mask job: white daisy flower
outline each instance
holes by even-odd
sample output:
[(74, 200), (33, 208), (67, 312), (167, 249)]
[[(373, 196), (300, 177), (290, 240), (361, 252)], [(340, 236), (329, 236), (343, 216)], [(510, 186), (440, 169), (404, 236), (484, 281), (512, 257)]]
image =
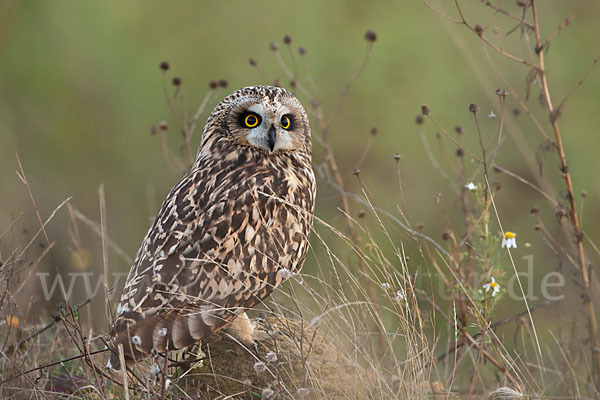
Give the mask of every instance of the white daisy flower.
[(502, 248), (506, 248), (508, 249), (513, 248), (517, 248), (516, 239), (516, 234), (512, 232), (507, 231), (504, 235), (502, 242)]
[(473, 192), (477, 190), (477, 185), (472, 182), (470, 182), (464, 185), (466, 189)]
[(483, 287), (484, 288), (486, 293), (488, 293), (491, 289), (492, 291), (492, 297), (499, 293), (500, 289), (500, 285), (496, 282), (494, 277), (491, 277), (491, 282), (484, 284)]
[(488, 117), (489, 118), (495, 118), (496, 116), (495, 112), (493, 110), (489, 112)]

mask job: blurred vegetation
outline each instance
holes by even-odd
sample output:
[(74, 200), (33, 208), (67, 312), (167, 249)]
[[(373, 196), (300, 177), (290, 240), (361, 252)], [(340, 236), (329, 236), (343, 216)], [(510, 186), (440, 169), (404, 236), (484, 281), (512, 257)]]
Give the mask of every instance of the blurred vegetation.
[[(477, 150), (478, 138), (468, 104), (478, 103), (482, 133), (490, 137), (498, 121), (486, 115), (499, 112), (495, 89), (505, 87), (487, 61), (480, 40), (460, 26), (438, 16), (424, 2), (355, 1), (257, 2), (122, 2), (113, 0), (101, 2), (35, 2), (3, 1), (0, 8), (0, 231), (6, 230), (22, 211), (23, 216), (0, 241), (1, 257), (27, 242), (39, 225), (26, 188), (15, 173), (17, 150), (43, 220), (66, 198), (72, 196), (71, 205), (93, 220), (100, 221), (99, 186), (105, 186), (107, 235), (132, 259), (166, 193), (178, 180), (179, 172), (168, 169), (158, 136), (150, 134), (150, 127), (167, 120), (169, 147), (181, 156), (181, 135), (165, 101), (160, 61), (170, 62), (167, 84), (171, 92), (170, 78), (178, 75), (191, 113), (208, 93), (211, 80), (226, 79), (229, 87), (217, 91), (200, 121), (204, 120), (218, 100), (237, 88), (254, 84), (272, 84), (276, 78), (284, 86), (291, 87), (269, 43), (281, 46), (284, 35), (291, 35), (293, 52), (302, 45), (325, 111), (330, 113), (364, 57), (364, 34), (369, 28), (378, 33), (367, 67), (351, 87), (341, 111), (330, 131), (332, 146), (348, 191), (359, 193), (366, 188), (378, 207), (399, 216), (398, 204), (412, 225), (424, 224), (422, 231), (440, 243), (447, 224), (433, 197), (440, 193), (453, 225), (464, 223), (459, 199), (452, 193), (459, 182), (443, 177), (428, 158), (420, 131), (439, 158), (437, 128), (427, 121), (422, 127), (414, 123), (422, 104), (428, 104), (439, 123), (452, 134), (455, 126), (462, 126), (461, 144)], [(600, 74), (595, 69), (566, 104), (560, 123), (578, 204), (581, 190), (588, 192), (582, 219), (587, 236), (599, 239), (600, 164), (596, 157), (600, 119)], [(543, 197), (510, 177), (492, 172), (491, 181), (501, 184), (495, 200), (504, 228), (519, 234), (515, 262), (524, 271), (527, 265), (522, 256), (535, 254), (534, 273), (537, 278), (557, 268), (556, 259), (534, 227), (536, 220), (530, 217), (530, 207), (537, 203), (551, 233), (559, 235), (561, 228)], [(600, 3), (593, 2), (546, 48), (546, 66), (555, 103), (571, 90), (598, 54)], [(555, 154), (541, 151), (545, 141), (523, 111), (506, 126), (507, 141), (498, 155), (498, 163), (533, 183), (545, 178), (554, 187), (548, 192), (557, 198), (564, 188)], [(100, 236), (86, 228), (78, 232), (86, 252), (82, 255), (73, 247), (67, 210), (63, 209), (60, 217), (48, 225), (48, 236), (59, 245), (39, 269), (53, 272), (58, 265), (63, 272), (85, 268), (101, 274), (103, 270)], [(333, 226), (343, 226), (339, 192), (320, 180), (316, 215)], [(541, 10), (542, 34), (549, 35), (579, 6), (574, 2), (544, 2)], [(500, 28), (499, 40), (514, 54), (529, 59), (520, 29), (505, 35), (517, 22), (507, 19), (494, 21)], [(527, 70), (496, 54), (490, 54), (496, 65), (524, 98)], [(536, 322), (543, 344), (552, 340), (545, 332), (555, 323), (555, 308), (536, 312)], [(468, 19), (486, 25), (494, 10), (475, 0), (466, 10)], [(583, 308), (575, 278), (567, 274), (566, 307)], [(535, 88), (527, 103), (548, 131), (552, 131)], [(524, 309), (520, 302), (507, 298), (497, 307), (498, 319)], [(131, 265), (110, 251), (107, 262), (111, 271), (127, 272)], [(318, 245), (303, 270), (308, 275), (317, 270), (319, 251)], [(435, 8), (454, 16), (456, 12), (450, 2), (438, 1)], [(314, 164), (322, 163), (325, 151), (314, 142)], [(507, 115), (518, 106), (510, 95), (506, 100)], [(418, 258), (418, 248), (408, 240), (406, 252)], [(405, 231), (391, 232), (396, 243), (406, 239)], [(353, 202), (350, 215), (357, 217), (362, 206)], [(306, 70), (298, 63), (299, 81), (306, 80)], [(444, 151), (451, 156), (456, 148), (446, 140)], [(415, 262), (416, 270), (429, 271), (423, 260)], [(42, 246), (29, 250), (32, 258), (43, 252)], [(199, 129), (191, 141), (194, 149), (200, 140)], [(33, 291), (20, 300), (37, 300)], [(104, 322), (97, 320), (93, 328), (103, 330)], [(289, 63), (289, 55), (282, 47), (280, 54)], [(505, 6), (519, 15), (517, 4)], [(249, 58), (257, 61), (259, 70), (249, 65)], [(311, 98), (299, 97), (308, 109)], [(360, 168), (360, 180), (353, 176), (354, 168)], [(384, 237), (373, 225), (375, 238)], [(540, 174), (536, 154), (543, 160)], [(402, 192), (398, 184), (398, 167), (401, 174)], [(377, 127), (377, 136), (371, 137), (371, 128)], [(25, 313), (29, 303), (18, 305)], [(93, 310), (105, 310), (101, 302)]]

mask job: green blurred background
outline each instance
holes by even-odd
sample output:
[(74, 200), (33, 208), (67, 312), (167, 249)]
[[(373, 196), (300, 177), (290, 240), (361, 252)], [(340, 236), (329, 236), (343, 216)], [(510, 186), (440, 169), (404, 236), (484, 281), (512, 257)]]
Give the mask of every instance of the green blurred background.
[[(356, 71), (366, 51), (365, 32), (372, 28), (378, 36), (366, 69), (352, 87), (341, 112), (330, 132), (342, 175), (351, 191), (361, 191), (361, 185), (352, 173), (370, 140), (370, 127), (377, 126), (379, 131), (361, 167), (361, 177), (380, 207), (397, 214), (400, 199), (394, 154), (399, 153), (407, 216), (412, 224), (425, 223), (424, 232), (440, 242), (445, 225), (433, 195), (441, 193), (456, 228), (461, 233), (460, 203), (454, 191), (457, 183), (440, 175), (428, 159), (418, 130), (422, 128), (435, 155), (444, 166), (435, 137), (436, 129), (430, 122), (419, 128), (414, 122), (423, 102), (431, 107), (436, 118), (451, 134), (456, 124), (465, 127), (461, 141), (478, 154), (477, 136), (467, 104), (478, 103), (484, 136), (490, 136), (499, 120), (486, 118), (490, 110), (499, 113), (494, 88), (505, 87), (487, 62), (479, 40), (462, 27), (441, 18), (420, 1), (273, 1), (165, 2), (3, 1), (0, 11), (0, 230), (5, 231), (22, 211), (24, 215), (0, 241), (3, 258), (15, 248), (22, 248), (39, 227), (26, 188), (16, 175), (18, 151), (43, 219), (63, 200), (72, 195), (71, 204), (92, 220), (99, 221), (98, 185), (105, 187), (108, 234), (132, 259), (165, 195), (180, 177), (167, 167), (158, 136), (150, 135), (150, 127), (162, 120), (169, 121), (168, 144), (177, 154), (182, 141), (164, 98), (160, 62), (167, 59), (171, 66), (167, 77), (181, 76), (190, 113), (204, 99), (212, 79), (227, 78), (230, 87), (219, 93), (219, 98), (240, 87), (255, 84), (270, 84), (276, 78), (286, 87), (289, 83), (268, 44), (277, 42), (287, 63), (291, 58), (281, 39), (289, 33), (294, 51), (302, 45), (326, 112), (332, 112), (344, 87)], [(590, 238), (598, 238), (600, 164), (597, 155), (600, 97), (600, 73), (594, 71), (568, 102), (560, 122), (577, 193), (588, 190), (583, 224)], [(547, 53), (547, 68), (555, 103), (574, 86), (600, 50), (599, 31), (600, 3), (594, 2), (555, 40)], [(520, 246), (516, 256), (536, 254), (536, 273), (555, 270), (556, 263), (528, 215), (530, 206), (537, 203), (552, 232), (558, 232), (552, 208), (541, 196), (506, 176), (494, 174), (493, 179), (503, 184), (496, 201), (505, 228), (517, 232), (519, 244), (532, 243), (530, 251)], [(534, 182), (540, 179), (534, 153), (545, 141), (523, 112), (519, 118), (507, 117), (506, 132), (510, 137), (499, 152), (498, 163)], [(57, 243), (55, 254), (38, 268), (52, 272), (57, 264), (65, 272), (74, 269), (70, 259), (74, 246), (69, 234), (73, 229), (65, 207), (48, 226), (49, 238)], [(316, 214), (333, 225), (343, 227), (338, 193), (321, 181)], [(575, 2), (547, 1), (541, 3), (542, 32), (548, 36), (577, 6)], [(498, 16), (485, 34), (498, 25), (503, 46), (527, 59), (526, 39), (518, 31), (505, 35), (517, 22)], [(493, 54), (492, 59), (521, 96), (525, 95), (527, 69)], [(92, 256), (90, 271), (102, 272), (99, 236), (80, 225), (81, 240)], [(493, 11), (478, 2), (463, 1), (469, 20), (486, 25)], [(562, 188), (555, 154), (544, 156), (544, 178), (555, 185), (554, 197)], [(551, 128), (533, 90), (528, 104), (550, 134)], [(128, 271), (129, 265), (110, 251), (108, 259), (110, 271)], [(457, 15), (448, 1), (433, 3), (452, 16)], [(323, 162), (323, 149), (315, 142), (314, 163)], [(446, 140), (443, 145), (453, 164), (455, 146)], [(269, 79), (248, 64), (249, 57), (256, 60)], [(296, 54), (300, 82), (305, 83), (306, 73)], [(517, 105), (510, 95), (507, 100), (507, 114)], [(41, 245), (28, 252), (31, 259), (42, 252)], [(314, 267), (314, 255), (306, 265), (308, 274)], [(511, 3), (505, 6), (517, 15), (520, 9)], [(353, 216), (362, 207), (353, 203)], [(308, 109), (311, 99), (300, 97)], [(398, 231), (397, 244), (405, 238)], [(193, 146), (200, 140), (196, 133)]]

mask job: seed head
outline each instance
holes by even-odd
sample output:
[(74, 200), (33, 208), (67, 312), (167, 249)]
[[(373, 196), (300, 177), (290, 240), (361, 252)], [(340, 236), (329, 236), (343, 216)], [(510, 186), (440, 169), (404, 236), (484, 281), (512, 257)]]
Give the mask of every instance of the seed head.
[(278, 49), (278, 48), (277, 44), (276, 44), (272, 42), (271, 44), (270, 42), (270, 50), (273, 51), (277, 51)]
[(287, 45), (291, 44), (292, 40), (291, 36), (286, 34), (283, 39), (283, 42)]
[(282, 279), (282, 280), (286, 280), (290, 278), (293, 274), (292, 273), (289, 269), (285, 268), (282, 268), (280, 271), (280, 275)]
[(304, 47), (300, 46), (297, 51), (300, 56), (304, 56), (306, 53), (306, 49)]
[(394, 156), (393, 156), (396, 161), (398, 161), (403, 157), (400, 154), (396, 153), (395, 152)]
[(297, 82), (295, 78), (292, 78), (290, 81), (290, 85), (292, 88), (296, 88), (297, 86)]
[(506, 97), (507, 95), (507, 91), (505, 89), (497, 88), (495, 92), (499, 97)]
[(581, 192), (581, 196), (582, 198), (586, 198), (587, 196), (587, 190), (586, 192), (585, 190)]
[(152, 366), (150, 371), (151, 375), (155, 376), (159, 374), (159, 372), (161, 372), (160, 366), (156, 363), (155, 362)]
[(420, 230), (424, 229), (425, 225), (422, 223), (418, 223), (416, 226), (417, 229)]
[(427, 105), (422, 105), (421, 107), (421, 111), (422, 115), (429, 115), (430, 109)]
[(180, 86), (182, 82), (182, 79), (179, 77), (174, 77), (172, 81), (173, 85), (178, 86)]
[(479, 108), (477, 104), (473, 103), (472, 102), (469, 106), (469, 111), (473, 113), (475, 113), (479, 111)]
[(376, 32), (372, 31), (373, 30), (368, 30), (365, 34), (365, 39), (369, 42), (374, 42), (377, 40), (377, 36)]
[(152, 125), (150, 128), (150, 131), (151, 135), (156, 135), (158, 133), (158, 129), (156, 125)]
[(520, 114), (521, 113), (519, 109), (518, 108), (514, 108), (512, 111), (513, 118), (514, 117), (518, 117)]
[(542, 229), (541, 225), (540, 224), (536, 224), (535, 226), (534, 224), (534, 230), (538, 231)]
[(420, 114), (416, 116), (415, 121), (417, 125), (420, 125), (424, 123), (424, 117)]
[(277, 354), (274, 352), (270, 351), (266, 353), (265, 358), (267, 362), (271, 362), (272, 363), (277, 361), (278, 359)]
[(262, 372), (266, 370), (266, 366), (264, 362), (263, 361), (259, 361), (255, 363), (253, 367), (256, 372), (258, 373)]
[(538, 214), (539, 210), (539, 208), (535, 205), (531, 207), (530, 212), (531, 215), (535, 215)]
[(273, 82), (273, 86), (277, 87), (281, 87), (281, 84), (279, 79), (275, 79)]
[(364, 209), (360, 209), (362, 210), (359, 210), (358, 214), (358, 218), (361, 219), (365, 217), (366, 215), (366, 211)]
[(501, 387), (491, 392), (488, 396), (488, 399), (492, 400), (511, 399), (516, 399), (525, 398), (525, 395), (509, 387)]
[(159, 129), (162, 131), (167, 131), (168, 129), (168, 124), (165, 120), (161, 120), (159, 124)]
[(251, 58), (249, 60), (249, 64), (254, 67), (257, 66), (257, 63), (255, 59)]
[(159, 65), (160, 69), (164, 71), (167, 71), (170, 67), (169, 63), (166, 61), (162, 61)]
[(218, 82), (216, 80), (212, 80), (209, 85), (211, 89), (215, 90), (218, 86)]
[(483, 28), (480, 24), (476, 24), (474, 27), (474, 29), (477, 35), (481, 36), (483, 33)]
[(373, 126), (370, 130), (370, 135), (372, 136), (376, 136), (378, 132), (378, 128), (375, 126)]
[(462, 126), (459, 125), (454, 128), (455, 133), (459, 134), (459, 135), (463, 133), (464, 132)]
[(261, 399), (271, 399), (274, 395), (274, 391), (270, 388), (266, 388), (262, 390), (261, 395)]
[(442, 233), (442, 239), (444, 240), (448, 240), (451, 236), (449, 231), (447, 230)]
[(456, 152), (456, 156), (459, 157), (464, 157), (464, 150), (461, 148), (457, 148)]
[(220, 79), (218, 83), (220, 88), (226, 88), (228, 85), (228, 81), (225, 79)]
[(360, 173), (360, 169), (356, 168), (354, 168), (353, 172), (353, 176), (354, 175), (358, 177)]

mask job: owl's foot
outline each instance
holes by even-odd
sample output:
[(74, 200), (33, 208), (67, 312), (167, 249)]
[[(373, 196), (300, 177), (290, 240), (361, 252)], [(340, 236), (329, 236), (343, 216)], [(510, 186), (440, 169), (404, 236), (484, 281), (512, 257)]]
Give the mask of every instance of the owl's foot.
[(229, 325), (224, 328), (227, 333), (250, 349), (254, 349), (258, 355), (258, 343), (272, 339), (283, 333), (282, 332), (265, 330), (261, 329), (257, 329), (258, 321), (251, 322), (245, 312), (238, 315)]
[(250, 321), (246, 313), (240, 314), (228, 325), (223, 329), (235, 339), (239, 341), (246, 346), (250, 347), (255, 343), (254, 334), (255, 329), (253, 325)]

